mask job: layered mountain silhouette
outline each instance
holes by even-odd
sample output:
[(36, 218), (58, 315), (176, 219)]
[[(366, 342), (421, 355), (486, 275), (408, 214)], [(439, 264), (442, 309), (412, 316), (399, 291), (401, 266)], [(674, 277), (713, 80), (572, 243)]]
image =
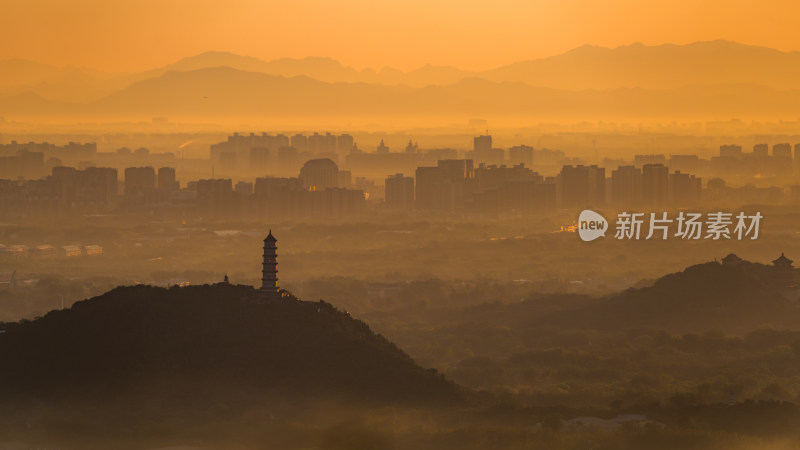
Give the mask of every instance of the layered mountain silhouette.
[(401, 115), (488, 114), (559, 117), (581, 115), (602, 115), (606, 117), (638, 117), (699, 116), (766, 115), (794, 114), (800, 91), (782, 91), (755, 85), (726, 85), (694, 86), (665, 90), (627, 89), (571, 91), (536, 87), (521, 83), (498, 83), (475, 78), (466, 79), (452, 85), (417, 88), (360, 83), (326, 83), (303, 76), (288, 78), (222, 67), (182, 72), (168, 72), (157, 78), (137, 82), (100, 100), (86, 104), (53, 102), (31, 93), (18, 94), (0, 99), (0, 113), (6, 116), (67, 114), (91, 116), (167, 116), (212, 118), (252, 116), (260, 117), (303, 116), (319, 114), (392, 116)]
[(564, 89), (612, 89), (622, 87), (636, 87), (646, 89), (669, 89), (690, 85), (735, 84), (756, 84), (779, 89), (799, 89), (800, 84), (794, 74), (800, 67), (800, 52), (784, 52), (762, 47), (745, 45), (729, 41), (719, 40), (679, 45), (670, 44), (654, 46), (646, 46), (640, 43), (610, 49), (596, 46), (583, 46), (553, 57), (516, 63), (485, 72), (481, 75), (487, 80), (524, 82), (529, 84)]
[(456, 311), (448, 318), (452, 323), (483, 322), (520, 329), (538, 328), (566, 330), (575, 329), (591, 329), (609, 331), (624, 331), (634, 329), (664, 330), (675, 333), (718, 331), (730, 334), (743, 334), (762, 328), (800, 330), (800, 290), (783, 288), (777, 279), (774, 267), (757, 263), (744, 261), (735, 267), (713, 261), (688, 267), (682, 271), (666, 275), (643, 287), (631, 288), (614, 294), (598, 297), (582, 294), (538, 294), (524, 301), (505, 304), (487, 304)]
[(727, 266), (714, 261), (689, 267), (681, 272), (667, 275), (659, 279), (651, 286), (643, 288), (633, 288), (584, 305), (579, 303), (568, 311), (561, 311), (539, 316), (537, 321), (565, 328), (625, 329), (640, 328), (661, 329), (682, 332), (701, 332), (716, 330), (728, 333), (743, 333), (767, 326), (783, 329), (800, 329), (800, 304), (796, 298), (800, 292), (791, 291), (791, 296), (777, 283), (773, 267), (745, 261), (736, 266)]
[(286, 296), (283, 301), (262, 301), (252, 287), (219, 284), (168, 289), (148, 286), (119, 287), (101, 296), (78, 302), (68, 309), (53, 311), (34, 321), (4, 325), (0, 338), (0, 358), (4, 364), (0, 376), (0, 397), (4, 403), (40, 401), (79, 404), (125, 400), (135, 403), (158, 404), (160, 409), (224, 403), (246, 406), (280, 399), (301, 402), (313, 399), (340, 398), (373, 404), (434, 402), (442, 405), (459, 399), (459, 389), (434, 371), (423, 369), (384, 337), (374, 334), (366, 324), (324, 302), (305, 302)]
[(169, 66), (133, 74), (106, 74), (78, 68), (60, 68), (18, 60), (0, 62), (0, 116), (69, 114), (90, 116), (155, 115), (216, 117), (246, 115), (262, 116), (323, 114), (374, 115), (474, 114), (478, 113), (539, 115), (668, 116), (796, 115), (795, 103), (800, 99), (800, 82), (794, 75), (800, 68), (800, 54), (722, 41), (713, 41), (681, 45), (648, 46), (637, 44), (611, 49), (587, 45), (553, 57), (519, 62), (492, 70), (472, 72), (450, 67), (426, 66), (406, 73), (392, 68), (355, 70), (329, 58), (280, 59), (269, 61), (222, 52), (208, 52), (181, 60)]

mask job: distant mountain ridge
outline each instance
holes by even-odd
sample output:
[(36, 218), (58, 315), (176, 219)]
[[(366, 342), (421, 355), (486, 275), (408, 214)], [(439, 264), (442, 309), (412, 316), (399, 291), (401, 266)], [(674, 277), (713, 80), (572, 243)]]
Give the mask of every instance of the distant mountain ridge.
[(282, 58), (268, 61), (221, 51), (212, 51), (185, 58), (163, 68), (148, 71), (140, 79), (157, 76), (171, 70), (182, 71), (225, 66), (240, 70), (288, 77), (305, 76), (326, 82), (364, 83), (418, 87), (453, 84), (468, 78), (476, 78), (497, 82), (518, 82), (534, 86), (571, 90), (635, 87), (650, 89), (666, 89), (699, 84), (757, 84), (779, 89), (799, 89), (800, 81), (794, 75), (800, 67), (800, 52), (784, 52), (764, 47), (746, 45), (723, 40), (697, 42), (684, 45), (668, 44), (649, 46), (639, 43), (611, 48), (587, 45), (550, 57), (521, 61), (485, 71), (469, 71), (450, 66), (437, 66), (429, 64), (406, 72), (389, 67), (378, 70), (371, 68), (359, 70), (344, 65), (330, 57)]
[(795, 116), (800, 93), (800, 52), (787, 52), (724, 41), (711, 41), (680, 45), (647, 46), (639, 44), (610, 48), (584, 46), (553, 57), (524, 61), (486, 71), (472, 72), (450, 67), (425, 66), (405, 73), (393, 68), (356, 70), (330, 58), (277, 59), (270, 61), (223, 52), (208, 52), (182, 59), (168, 66), (134, 74), (104, 74), (77, 68), (59, 68), (20, 60), (0, 61), (0, 116), (72, 114), (76, 115), (215, 116), (289, 114), (468, 114), (648, 116), (731, 116), (746, 115)]
[(143, 80), (94, 102), (83, 104), (50, 101), (30, 92), (0, 97), (0, 116), (31, 115), (63, 115), (101, 117), (198, 117), (214, 119), (236, 117), (293, 117), (324, 114), (374, 116), (413, 115), (423, 117), (433, 115), (469, 115), (484, 114), (550, 117), (586, 116), (615, 117), (646, 117), (764, 115), (796, 114), (795, 106), (800, 99), (800, 90), (783, 91), (756, 85), (726, 85), (692, 86), (662, 90), (627, 88), (576, 91), (536, 87), (522, 83), (507, 82), (499, 83), (476, 78), (468, 78), (451, 85), (415, 88), (399, 85), (392, 86), (364, 83), (326, 83), (305, 76), (287, 77), (242, 71), (226, 67), (217, 67), (184, 72), (170, 71), (156, 78)]
[(549, 58), (519, 62), (482, 73), (482, 77), (494, 81), (516, 81), (534, 85), (565, 89), (610, 89), (622, 87), (635, 87), (647, 89), (668, 89), (691, 85), (726, 84), (756, 84), (778, 89), (800, 89), (800, 81), (795, 75), (800, 69), (800, 52), (783, 52), (765, 47), (751, 46), (723, 40), (698, 42), (685, 45), (668, 44), (653, 46), (646, 46), (640, 43), (614, 48), (583, 46)]

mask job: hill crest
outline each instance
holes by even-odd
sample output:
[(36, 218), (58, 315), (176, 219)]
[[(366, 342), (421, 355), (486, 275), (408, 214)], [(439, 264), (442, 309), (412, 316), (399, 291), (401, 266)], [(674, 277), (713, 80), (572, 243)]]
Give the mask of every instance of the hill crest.
[(0, 375), (0, 396), (7, 398), (54, 398), (85, 399), (98, 392), (124, 397), (130, 392), (137, 392), (136, 398), (182, 397), (177, 393), (200, 389), (211, 399), (265, 395), (299, 398), (307, 396), (340, 396), (367, 402), (385, 403), (400, 402), (454, 401), (459, 395), (456, 387), (434, 371), (421, 368), (407, 355), (381, 335), (374, 334), (366, 324), (324, 302), (307, 302), (288, 297), (281, 301), (262, 301), (253, 287), (221, 283), (213, 285), (164, 288), (140, 285), (116, 288), (103, 295), (75, 303), (70, 309), (53, 311), (33, 321), (3, 325), (5, 332), (0, 335), (0, 355), (6, 368)]

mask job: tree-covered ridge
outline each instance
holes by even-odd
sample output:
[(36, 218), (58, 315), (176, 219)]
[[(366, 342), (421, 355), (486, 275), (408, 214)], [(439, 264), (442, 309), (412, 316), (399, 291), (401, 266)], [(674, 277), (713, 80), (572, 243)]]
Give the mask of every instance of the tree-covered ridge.
[(689, 332), (700, 332), (708, 330), (724, 330), (730, 332), (743, 333), (763, 325), (793, 328), (800, 317), (798, 302), (783, 295), (775, 268), (761, 264), (743, 261), (740, 265), (732, 266), (711, 262), (691, 266), (680, 272), (669, 274), (658, 279), (650, 286), (639, 288), (631, 288), (617, 294), (609, 295), (585, 307), (544, 318), (546, 322), (572, 327), (576, 326), (599, 329), (622, 329), (644, 327)]
[(290, 296), (280, 301), (263, 301), (252, 287), (222, 283), (214, 285), (162, 288), (143, 285), (117, 288), (101, 296), (79, 302), (65, 310), (55, 310), (36, 320), (4, 325), (5, 332), (0, 335), (0, 357), (4, 362), (4, 370), (0, 372), (0, 393), (6, 397), (73, 397), (85, 400), (87, 391), (104, 395), (136, 391), (157, 396), (192, 389), (205, 390), (210, 397), (217, 391), (270, 393), (347, 396), (369, 401), (453, 401), (458, 395), (456, 387), (431, 370), (422, 369), (407, 355), (382, 336), (374, 334), (366, 324), (324, 302), (300, 301)]

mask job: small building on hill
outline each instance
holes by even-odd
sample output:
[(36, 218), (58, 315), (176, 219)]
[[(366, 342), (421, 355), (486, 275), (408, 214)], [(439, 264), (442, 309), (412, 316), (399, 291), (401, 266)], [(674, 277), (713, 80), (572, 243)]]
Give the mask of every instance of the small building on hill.
[(722, 259), (722, 264), (725, 266), (735, 267), (740, 265), (741, 264), (743, 260), (735, 254), (731, 253), (726, 256)]
[(772, 279), (773, 285), (781, 294), (786, 300), (796, 301), (800, 296), (800, 291), (797, 284), (795, 270), (793, 266), (793, 261), (786, 257), (783, 252), (778, 258), (772, 261), (773, 267), (772, 266), (773, 274)]

